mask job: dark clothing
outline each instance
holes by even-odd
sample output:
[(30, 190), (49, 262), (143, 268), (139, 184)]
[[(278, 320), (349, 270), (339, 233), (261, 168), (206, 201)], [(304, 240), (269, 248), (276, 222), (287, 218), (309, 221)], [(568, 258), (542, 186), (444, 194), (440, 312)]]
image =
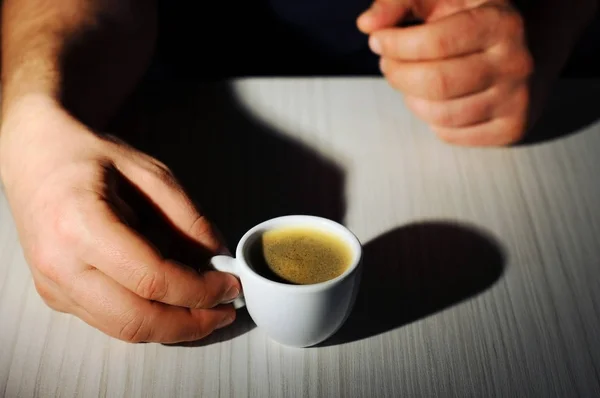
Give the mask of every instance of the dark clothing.
[[(356, 29), (356, 17), (370, 6), (372, 0), (250, 0), (237, 2), (169, 0), (160, 0), (159, 5), (159, 32), (158, 55), (159, 64), (180, 76), (208, 76), (212, 78), (265, 75), (363, 75), (379, 74), (377, 57), (368, 50), (367, 37)], [(599, 73), (597, 60), (599, 31), (597, 22), (583, 41), (588, 43), (578, 48), (576, 54), (566, 70), (570, 75)], [(530, 2), (521, 0), (517, 6), (523, 10)]]
[(183, 1), (165, 0), (159, 4), (159, 55), (162, 62), (175, 63), (189, 72), (196, 74), (200, 72), (218, 76), (247, 75), (297, 75), (370, 74), (378, 72), (378, 60), (368, 49), (366, 36), (357, 30), (355, 22), (358, 15), (370, 5), (369, 0), (268, 0), (233, 2), (207, 1)]

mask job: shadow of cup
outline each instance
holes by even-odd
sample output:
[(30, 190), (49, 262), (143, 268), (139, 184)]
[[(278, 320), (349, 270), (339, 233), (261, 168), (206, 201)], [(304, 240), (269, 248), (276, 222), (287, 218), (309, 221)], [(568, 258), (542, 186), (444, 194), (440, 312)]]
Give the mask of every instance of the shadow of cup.
[(491, 236), (471, 226), (445, 222), (422, 222), (397, 228), (380, 236), (364, 245), (363, 279), (354, 309), (348, 320), (335, 335), (320, 346), (335, 345), (359, 340), (390, 331), (438, 312), (472, 297), (493, 285), (503, 273), (505, 259), (502, 249)]

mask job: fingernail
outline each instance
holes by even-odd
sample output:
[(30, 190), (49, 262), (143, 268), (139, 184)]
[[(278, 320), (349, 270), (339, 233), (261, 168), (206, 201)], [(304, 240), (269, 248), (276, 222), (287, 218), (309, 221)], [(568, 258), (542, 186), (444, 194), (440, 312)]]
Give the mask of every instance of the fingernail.
[(227, 315), (216, 327), (216, 329), (220, 329), (225, 327), (231, 324), (235, 319), (235, 315)]
[(381, 43), (379, 39), (373, 36), (370, 36), (369, 39), (369, 46), (372, 51), (376, 54), (381, 55)]
[(239, 296), (240, 292), (238, 288), (234, 286), (231, 286), (226, 292), (223, 297), (221, 301), (222, 304), (231, 302)]

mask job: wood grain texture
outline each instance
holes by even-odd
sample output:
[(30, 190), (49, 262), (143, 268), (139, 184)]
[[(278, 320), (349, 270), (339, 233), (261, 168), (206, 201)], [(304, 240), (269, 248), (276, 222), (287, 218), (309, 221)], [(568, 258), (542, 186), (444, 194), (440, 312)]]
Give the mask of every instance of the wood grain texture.
[[(365, 244), (365, 278), (355, 313), (338, 335), (318, 348), (291, 349), (272, 342), (242, 313), (237, 323), (194, 347), (172, 347), (155, 344), (133, 345), (111, 339), (72, 316), (51, 312), (37, 295), (20, 248), (6, 199), (0, 195), (0, 395), (11, 397), (189, 397), (544, 397), (600, 397), (600, 140), (600, 123), (592, 119), (571, 126), (563, 120), (582, 110), (554, 109), (545, 127), (576, 130), (570, 136), (511, 148), (477, 149), (453, 147), (438, 141), (403, 105), (401, 97), (379, 79), (249, 79), (227, 85), (188, 86), (164, 91), (149, 89), (132, 106), (138, 114), (123, 123), (133, 142), (167, 162), (232, 242), (249, 226), (267, 217), (298, 212), (322, 215), (343, 221)], [(562, 90), (578, 93), (599, 85), (597, 81), (562, 82)]]

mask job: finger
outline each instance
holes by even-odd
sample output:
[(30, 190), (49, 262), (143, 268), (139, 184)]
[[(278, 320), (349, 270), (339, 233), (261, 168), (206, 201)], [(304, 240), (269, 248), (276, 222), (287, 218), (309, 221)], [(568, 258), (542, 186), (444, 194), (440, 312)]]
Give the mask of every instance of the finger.
[(78, 275), (70, 290), (70, 296), (79, 305), (74, 311), (76, 315), (92, 326), (116, 338), (130, 342), (150, 342), (173, 343), (198, 340), (206, 336), (216, 329), (231, 323), (235, 318), (235, 310), (229, 305), (208, 310), (200, 309), (188, 309), (142, 299), (127, 290), (96, 269), (90, 269)]
[(407, 15), (409, 8), (404, 0), (375, 0), (371, 7), (359, 16), (357, 20), (357, 27), (364, 33), (369, 34), (376, 30), (393, 26), (401, 20)]
[(420, 118), (429, 124), (436, 127), (449, 127), (453, 128), (474, 126), (490, 121), (495, 118), (507, 117), (522, 114), (526, 111), (528, 100), (528, 93), (527, 86), (522, 84), (502, 84), (473, 95), (444, 101), (431, 101), (416, 97), (405, 96), (405, 101), (408, 107)]
[(403, 61), (420, 61), (444, 59), (480, 52), (495, 44), (498, 39), (497, 30), (501, 14), (494, 8), (488, 7), (481, 7), (474, 9), (468, 9), (441, 19), (421, 25), (403, 28), (394, 28), (379, 30), (372, 33), (369, 40), (369, 45), (374, 52), (385, 57)]
[(122, 159), (115, 164), (118, 170), (137, 188), (148, 197), (181, 232), (214, 253), (221, 251), (224, 245), (214, 231), (212, 225), (205, 216), (201, 215), (192, 201), (167, 167), (152, 158), (138, 155), (137, 159)]
[(392, 86), (403, 92), (404, 94), (431, 100), (443, 100), (461, 97), (483, 91), (491, 87), (496, 81), (495, 71), (490, 67), (486, 58), (479, 54), (473, 54), (464, 57), (438, 61), (412, 62), (399, 62), (386, 58), (381, 58), (380, 65), (382, 72)]
[(142, 298), (190, 308), (211, 308), (223, 302), (227, 302), (238, 296), (241, 289), (238, 279), (230, 274), (213, 271), (205, 272), (201, 274), (189, 268), (164, 259), (144, 238), (121, 222), (106, 203), (100, 201), (87, 211), (85, 220), (86, 236), (83, 237), (84, 247), (82, 258), (87, 264), (93, 264), (104, 273)]
[(465, 146), (479, 146), (483, 147), (490, 146), (502, 146), (512, 144), (520, 140), (524, 135), (525, 131), (525, 127), (524, 123), (514, 118), (497, 118), (482, 124), (461, 128), (451, 128), (432, 126), (431, 129), (443, 140), (449, 143)]
[(429, 124), (441, 127), (465, 127), (482, 123), (490, 120), (494, 117), (495, 93), (493, 89), (462, 98), (441, 101), (434, 101), (411, 96), (405, 96), (404, 99), (407, 106), (417, 117)]

